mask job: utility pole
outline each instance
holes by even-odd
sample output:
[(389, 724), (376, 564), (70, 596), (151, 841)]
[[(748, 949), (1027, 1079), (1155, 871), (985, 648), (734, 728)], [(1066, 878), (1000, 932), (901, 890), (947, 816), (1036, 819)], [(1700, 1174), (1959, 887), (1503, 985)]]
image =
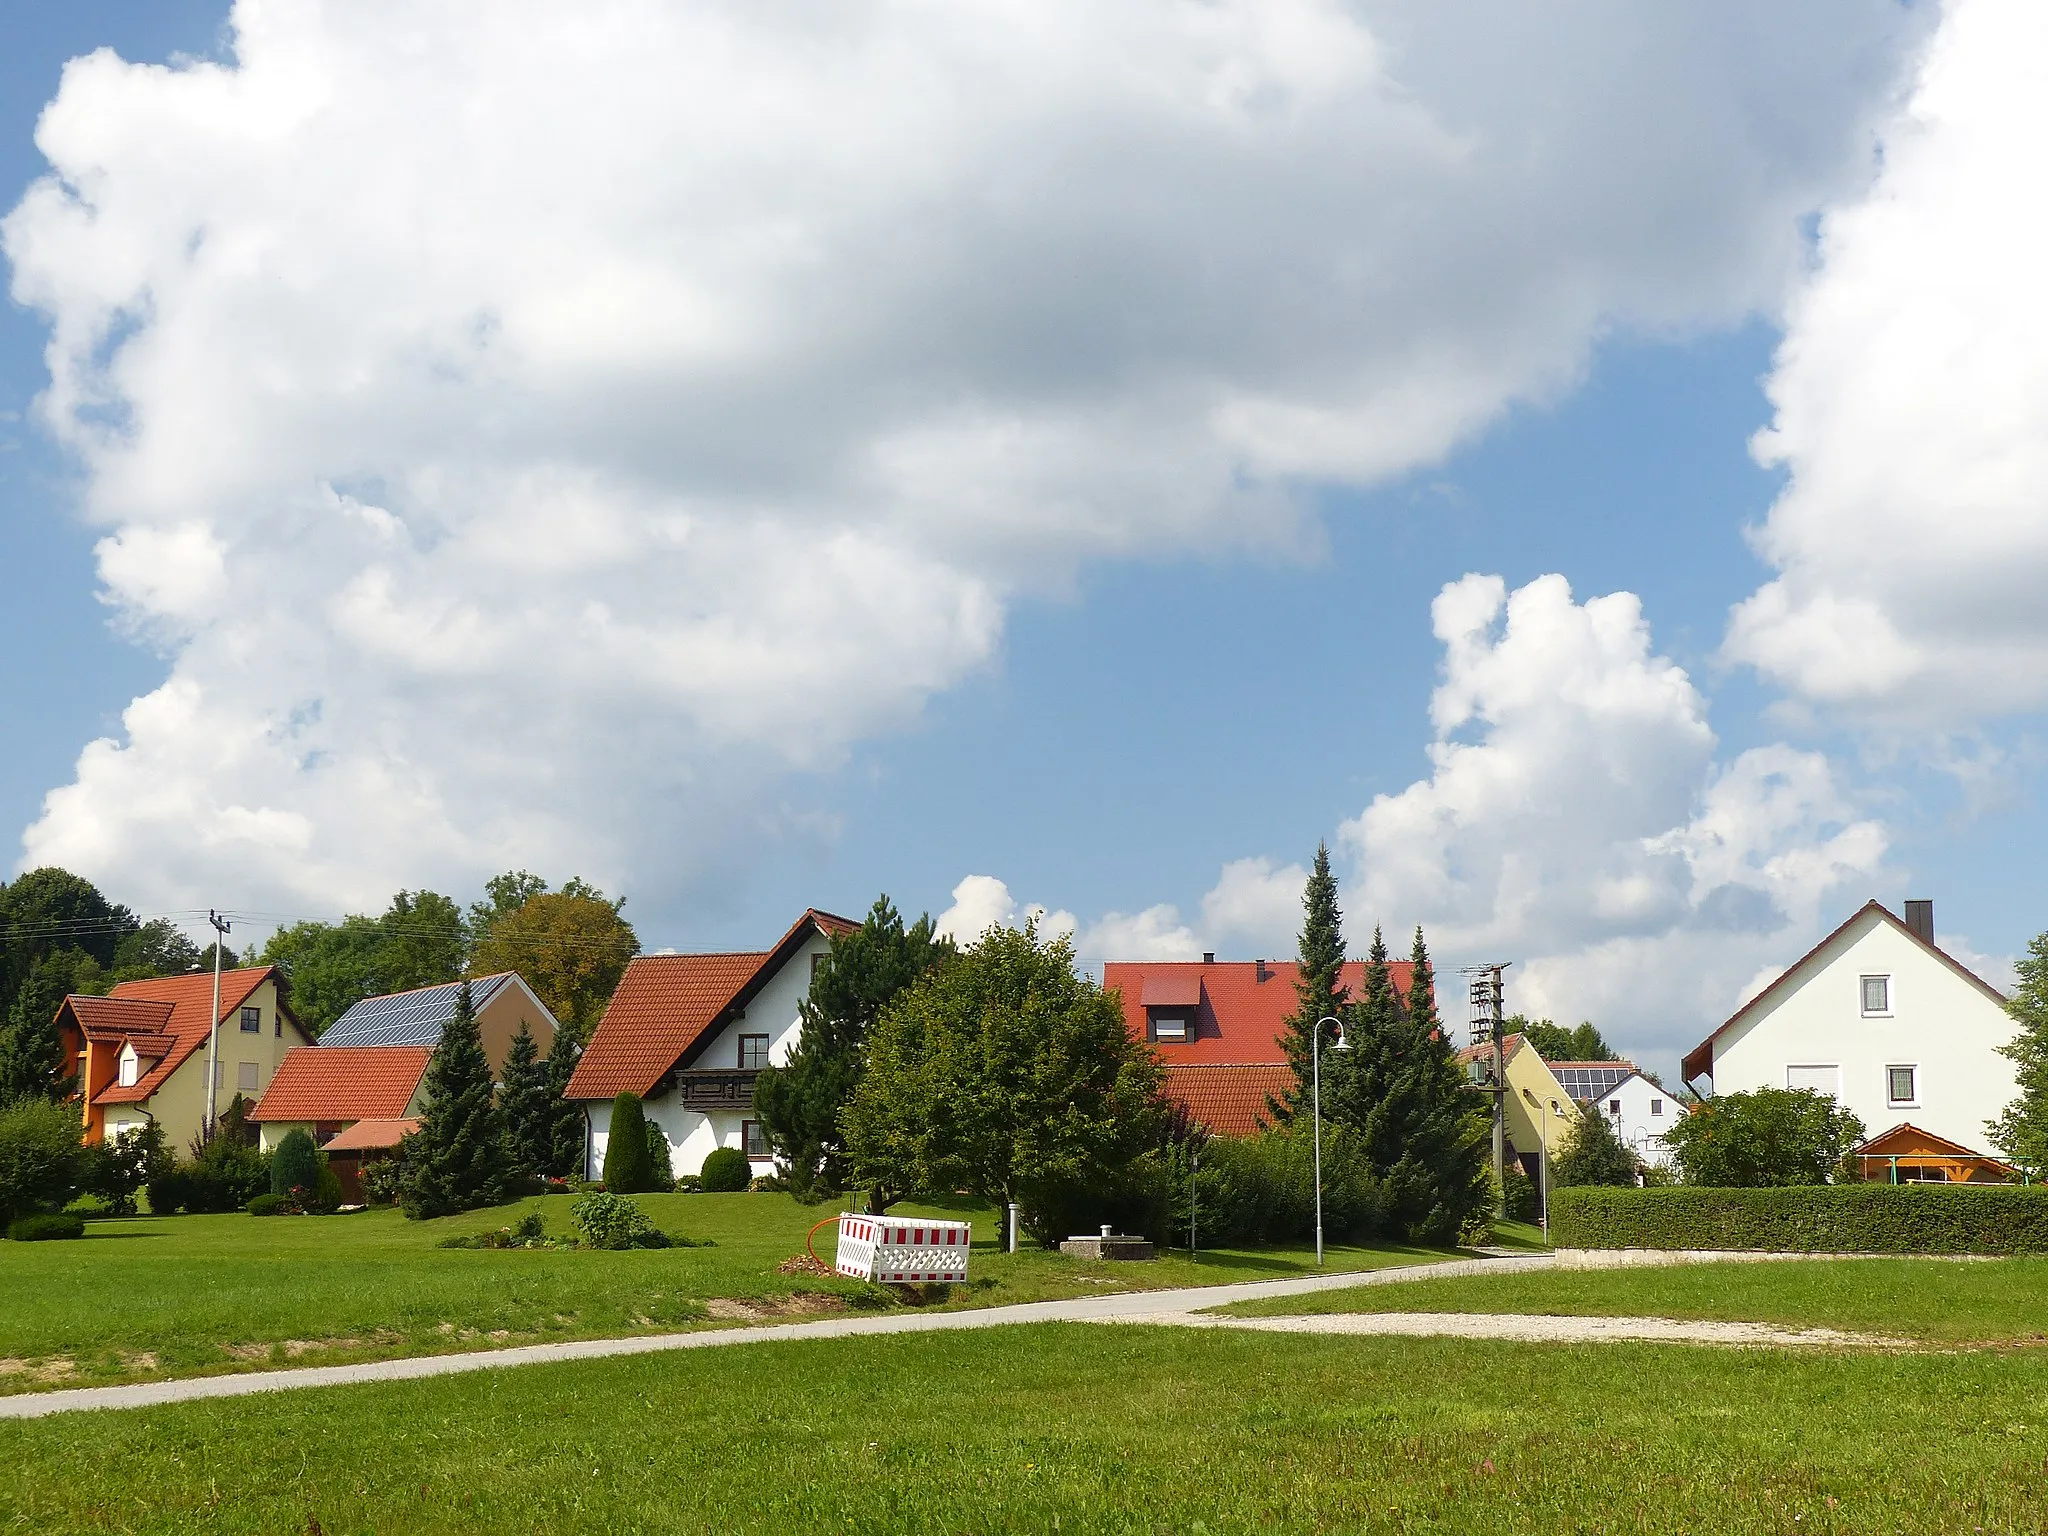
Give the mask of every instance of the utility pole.
[(218, 1054), (218, 1031), (220, 1016), (221, 960), (225, 937), (232, 927), (229, 919), (209, 909), (209, 921), (216, 933), (212, 986), (212, 1011), (209, 1035), (204, 1130), (205, 1137), (210, 1140), (216, 1123), (216, 1084), (219, 1073)]
[(1503, 973), (1512, 961), (1461, 968), (1461, 973), (1469, 977), (1468, 994), (1472, 1043), (1492, 1043), (1491, 1082), (1487, 1089), (1493, 1100), (1493, 1169), (1498, 1202), (1496, 1215), (1505, 1218), (1505, 1072), (1503, 1006), (1504, 996)]

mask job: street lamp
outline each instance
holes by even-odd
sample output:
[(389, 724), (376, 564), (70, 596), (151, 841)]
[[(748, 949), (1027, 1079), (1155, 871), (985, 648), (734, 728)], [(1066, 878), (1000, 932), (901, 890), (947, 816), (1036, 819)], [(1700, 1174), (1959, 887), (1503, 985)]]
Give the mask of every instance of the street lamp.
[(1335, 1049), (1346, 1050), (1350, 1048), (1343, 1031), (1342, 1021), (1334, 1016), (1325, 1016), (1317, 1020), (1312, 1036), (1312, 1101), (1314, 1161), (1316, 1257), (1318, 1268), (1324, 1265), (1324, 1240), (1320, 1146), (1320, 1081), (1319, 1066), (1320, 1040), (1324, 1025), (1332, 1026), (1336, 1031)]

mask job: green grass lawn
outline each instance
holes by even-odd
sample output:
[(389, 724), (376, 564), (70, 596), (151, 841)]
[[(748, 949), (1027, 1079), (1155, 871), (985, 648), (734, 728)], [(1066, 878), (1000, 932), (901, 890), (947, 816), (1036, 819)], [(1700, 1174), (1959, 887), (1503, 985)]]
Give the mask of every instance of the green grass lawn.
[(2048, 1437), (2048, 1375), (2029, 1354), (1819, 1355), (1624, 1344), (1566, 1348), (1435, 1340), (1326, 1338), (1074, 1324), (933, 1335), (766, 1344), (707, 1355), (642, 1357), (0, 1424), (0, 1461), (22, 1473), (0, 1481), (0, 1529), (25, 1531), (388, 1532), (1238, 1532), (1242, 1531), (1811, 1533), (2040, 1531)]
[[(802, 1250), (807, 1228), (830, 1211), (765, 1194), (640, 1196), (658, 1226), (715, 1242), (713, 1247), (620, 1252), (446, 1250), (440, 1239), (508, 1224), (529, 1208), (541, 1208), (551, 1231), (569, 1232), (569, 1197), (559, 1195), (425, 1223), (409, 1222), (389, 1208), (326, 1218), (256, 1218), (241, 1214), (95, 1221), (82, 1241), (0, 1244), (0, 1392), (446, 1351), (544, 1340), (661, 1331), (722, 1321), (706, 1304), (721, 1299), (751, 1302), (764, 1313), (795, 1306), (899, 1305), (893, 1293), (834, 1278), (777, 1274), (776, 1265)], [(1084, 1263), (1041, 1251), (997, 1253), (994, 1212), (955, 1206), (942, 1213), (977, 1221), (970, 1282), (939, 1305), (987, 1305), (1133, 1289), (1278, 1277), (1314, 1268), (1307, 1249), (1170, 1255), (1154, 1263)], [(1450, 1254), (1392, 1246), (1330, 1249), (1329, 1267), (1358, 1269), (1447, 1258)], [(940, 1214), (940, 1207), (905, 1205), (901, 1214)], [(831, 1261), (830, 1228), (819, 1234), (819, 1252)]]
[(1219, 1310), (1246, 1315), (1291, 1315), (1375, 1311), (1634, 1316), (1770, 1322), (1794, 1326), (1821, 1326), (1946, 1343), (2048, 1341), (2048, 1258), (2016, 1258), (1969, 1262), (1877, 1258), (1749, 1263), (1718, 1263), (1618, 1270), (1567, 1270), (1420, 1280), (1396, 1287), (1358, 1287), (1280, 1301), (1238, 1303)]

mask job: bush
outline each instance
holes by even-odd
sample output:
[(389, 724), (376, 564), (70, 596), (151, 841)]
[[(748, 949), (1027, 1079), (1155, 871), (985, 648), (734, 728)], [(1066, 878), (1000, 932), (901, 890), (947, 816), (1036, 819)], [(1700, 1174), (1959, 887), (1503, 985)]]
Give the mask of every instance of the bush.
[(1582, 1105), (1577, 1121), (1567, 1131), (1562, 1148), (1551, 1164), (1550, 1179), (1553, 1188), (1580, 1186), (1635, 1187), (1639, 1163), (1634, 1151), (1624, 1144), (1597, 1103)]
[(286, 1195), (272, 1192), (257, 1195), (248, 1202), (246, 1209), (251, 1216), (262, 1217), (290, 1214), (292, 1209), (291, 1202)]
[(399, 1198), (405, 1179), (404, 1143), (397, 1153), (372, 1160), (366, 1159), (360, 1166), (359, 1183), (365, 1202), (372, 1205), (392, 1204)]
[(59, 1213), (37, 1213), (16, 1218), (7, 1228), (7, 1237), (16, 1241), (67, 1240), (84, 1236), (85, 1222), (78, 1215)]
[(307, 1211), (314, 1214), (333, 1214), (342, 1204), (344, 1193), (339, 1177), (329, 1165), (326, 1155), (321, 1154), (310, 1198), (304, 1202)]
[(622, 1092), (614, 1100), (608, 1127), (606, 1150), (602, 1172), (606, 1189), (619, 1195), (646, 1192), (651, 1188), (653, 1176), (649, 1158), (647, 1128), (641, 1098), (630, 1092)]
[(205, 1143), (193, 1161), (167, 1170), (151, 1181), (148, 1188), (152, 1212), (166, 1215), (178, 1211), (198, 1214), (242, 1211), (256, 1195), (270, 1192), (270, 1161), (259, 1149), (236, 1136), (222, 1133)]
[(629, 1197), (608, 1193), (593, 1193), (582, 1196), (572, 1206), (570, 1214), (591, 1247), (602, 1249), (657, 1248), (670, 1246), (669, 1239), (655, 1228), (644, 1212)]
[(742, 1149), (731, 1147), (720, 1147), (707, 1154), (700, 1173), (700, 1186), (704, 1192), (738, 1192), (747, 1190), (752, 1178), (751, 1164)]
[(281, 1141), (272, 1154), (270, 1172), (270, 1193), (282, 1196), (291, 1196), (298, 1192), (305, 1192), (299, 1197), (302, 1202), (313, 1194), (321, 1165), (320, 1155), (311, 1136), (303, 1128), (294, 1128)]
[(1535, 1184), (1517, 1164), (1511, 1161), (1506, 1166), (1503, 1184), (1504, 1192), (1504, 1206), (1508, 1220), (1535, 1224), (1541, 1217), (1539, 1194)]
[(2020, 1254), (2048, 1252), (2048, 1187), (2000, 1185), (1894, 1185), (1861, 1184), (1735, 1189), (1686, 1186), (1632, 1190), (1591, 1187), (1560, 1189), (1553, 1193), (1551, 1235), (1556, 1246), (1583, 1248), (1641, 1247), (1680, 1250), (1749, 1250), (1803, 1252)]
[(684, 1192), (688, 1193), (701, 1192), (703, 1186), (700, 1174), (681, 1175), (675, 1182), (676, 1192)]
[(37, 1098), (19, 1100), (0, 1111), (0, 1224), (41, 1211), (59, 1209), (77, 1195), (84, 1152), (80, 1142), (81, 1124), (79, 1110)]
[[(1198, 1244), (1206, 1247), (1249, 1242), (1287, 1242), (1314, 1236), (1314, 1139), (1306, 1127), (1272, 1129), (1244, 1139), (1217, 1138), (1207, 1143), (1195, 1172), (1195, 1224)], [(1328, 1240), (1364, 1239), (1379, 1235), (1388, 1217), (1384, 1188), (1370, 1166), (1364, 1142), (1347, 1127), (1325, 1125), (1323, 1135), (1324, 1230)], [(1183, 1229), (1175, 1240), (1187, 1240)]]
[(102, 1141), (85, 1147), (79, 1177), (80, 1188), (99, 1201), (103, 1210), (110, 1214), (127, 1215), (135, 1213), (139, 1191), (173, 1163), (160, 1124), (153, 1121), (124, 1132), (112, 1141)]
[(671, 1147), (662, 1128), (650, 1119), (644, 1122), (648, 1165), (647, 1190), (654, 1192), (669, 1192), (673, 1190), (674, 1182)]
[(1864, 1138), (1861, 1120), (1830, 1097), (1810, 1090), (1766, 1088), (1717, 1097), (1697, 1104), (1665, 1132), (1665, 1139), (1687, 1184), (1718, 1187), (1771, 1187), (1820, 1185), (1837, 1176), (1850, 1149)]

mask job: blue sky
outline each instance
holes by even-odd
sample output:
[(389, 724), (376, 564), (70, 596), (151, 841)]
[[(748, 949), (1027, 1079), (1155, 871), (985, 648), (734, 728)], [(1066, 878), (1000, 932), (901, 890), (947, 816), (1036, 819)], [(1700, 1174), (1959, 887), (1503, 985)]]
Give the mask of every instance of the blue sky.
[[(1662, 1061), (1866, 897), (1933, 896), (1942, 930), (1993, 969), (2041, 927), (2039, 766), (2032, 738), (2047, 683), (2031, 633), (1978, 634), (1964, 602), (1937, 613), (1871, 558), (1830, 565), (1841, 527), (1917, 515), (2005, 447), (1935, 423), (1945, 460), (1894, 465), (1912, 507), (1845, 499), (1829, 467), (1910, 435), (1818, 408), (1883, 370), (1938, 395), (1904, 349), (1861, 360), (1828, 304), (1852, 266), (1918, 292), (1901, 237), (1857, 222), (1929, 20), (1872, 4), (1838, 34), (1758, 8), (1643, 19), (1620, 66), (1575, 25), (1541, 41), (1576, 100), (1521, 88), (1511, 45), (1471, 20), (1374, 15), (1372, 36), (1448, 136), (1385, 128), (1370, 66), (1331, 67), (1367, 24), (1306, 1), (1282, 8), (1318, 46), (1233, 32), (1231, 65), (1302, 105), (1259, 180), (1233, 180), (1211, 141), (1124, 140), (1108, 86), (1071, 62), (1106, 46), (1079, 10), (1069, 53), (990, 78), (1012, 121), (957, 102), (965, 168), (930, 165), (914, 132), (849, 170), (808, 123), (776, 120), (741, 176), (602, 37), (544, 17), (481, 40), (428, 10), (279, 25), (338, 81), (393, 78), (393, 101), (329, 128), (236, 98), (240, 140), (217, 140), (120, 68), (83, 80), (57, 154), (105, 176), (105, 217), (80, 224), (77, 192), (14, 216), (15, 281), (43, 297), (0, 318), (0, 623), (18, 664), (1, 675), (0, 819), (134, 906), (340, 915), (403, 883), (468, 892), (508, 862), (624, 887), (650, 948), (763, 943), (807, 903), (857, 912), (877, 890), (938, 913), (972, 875), (1074, 923), (1083, 953), (1285, 952), (1288, 867), (1333, 842), (1354, 923), (1429, 924), (1444, 959), (1521, 959), (1532, 1009), (1595, 1016), (1618, 1040)], [(105, 45), (132, 63), (224, 50), (221, 5), (7, 5), (0, 13), (0, 178), (10, 204), (48, 166), (30, 136), (66, 59)], [(122, 393), (143, 429), (128, 443), (31, 421), (52, 313), (89, 319), (112, 305), (128, 318), (60, 363), (59, 383)], [(2033, 570), (2039, 514), (1990, 492), (1933, 514), (1982, 524), (1971, 557), (1993, 571)], [(645, 332), (751, 346), (781, 311), (820, 318), (741, 369), (634, 354)], [(481, 152), (395, 77), (422, 57), (505, 141)], [(849, 292), (757, 241), (763, 199), (839, 254)], [(1185, 206), (1066, 190), (1128, 154), (1150, 188), (1221, 177)], [(907, 255), (816, 213), (844, 196), (913, 220)], [(147, 310), (76, 254), (117, 250), (117, 227), (155, 273)], [(195, 260), (276, 240), (245, 289), (185, 282)], [(1557, 143), (1554, 165), (1458, 160), (1456, 136)], [(1295, 251), (1377, 260), (1387, 290), (1334, 287)], [(1831, 603), (1879, 615), (1845, 661), (1829, 644)], [(1325, 186), (1301, 141), (1373, 142)], [(1072, 101), (1077, 160), (1035, 114), (1036, 92)], [(758, 268), (702, 268), (722, 239), (769, 254)], [(555, 353), (546, 374), (519, 375), (499, 337)], [(571, 117), (521, 124), (516, 114), (560, 85)], [(184, 166), (151, 169), (150, 146), (191, 132)], [(1749, 443), (1776, 420), (1786, 453), (1766, 468)], [(144, 695), (161, 705), (139, 739), (120, 716)], [(1753, 144), (1720, 126), (1762, 97)], [(104, 736), (121, 746), (79, 778), (80, 749)], [(942, 58), (958, 37), (892, 39)], [(983, 887), (958, 920), (999, 916)], [(761, 77), (793, 66), (769, 38)], [(687, 304), (661, 263), (691, 267)]]

